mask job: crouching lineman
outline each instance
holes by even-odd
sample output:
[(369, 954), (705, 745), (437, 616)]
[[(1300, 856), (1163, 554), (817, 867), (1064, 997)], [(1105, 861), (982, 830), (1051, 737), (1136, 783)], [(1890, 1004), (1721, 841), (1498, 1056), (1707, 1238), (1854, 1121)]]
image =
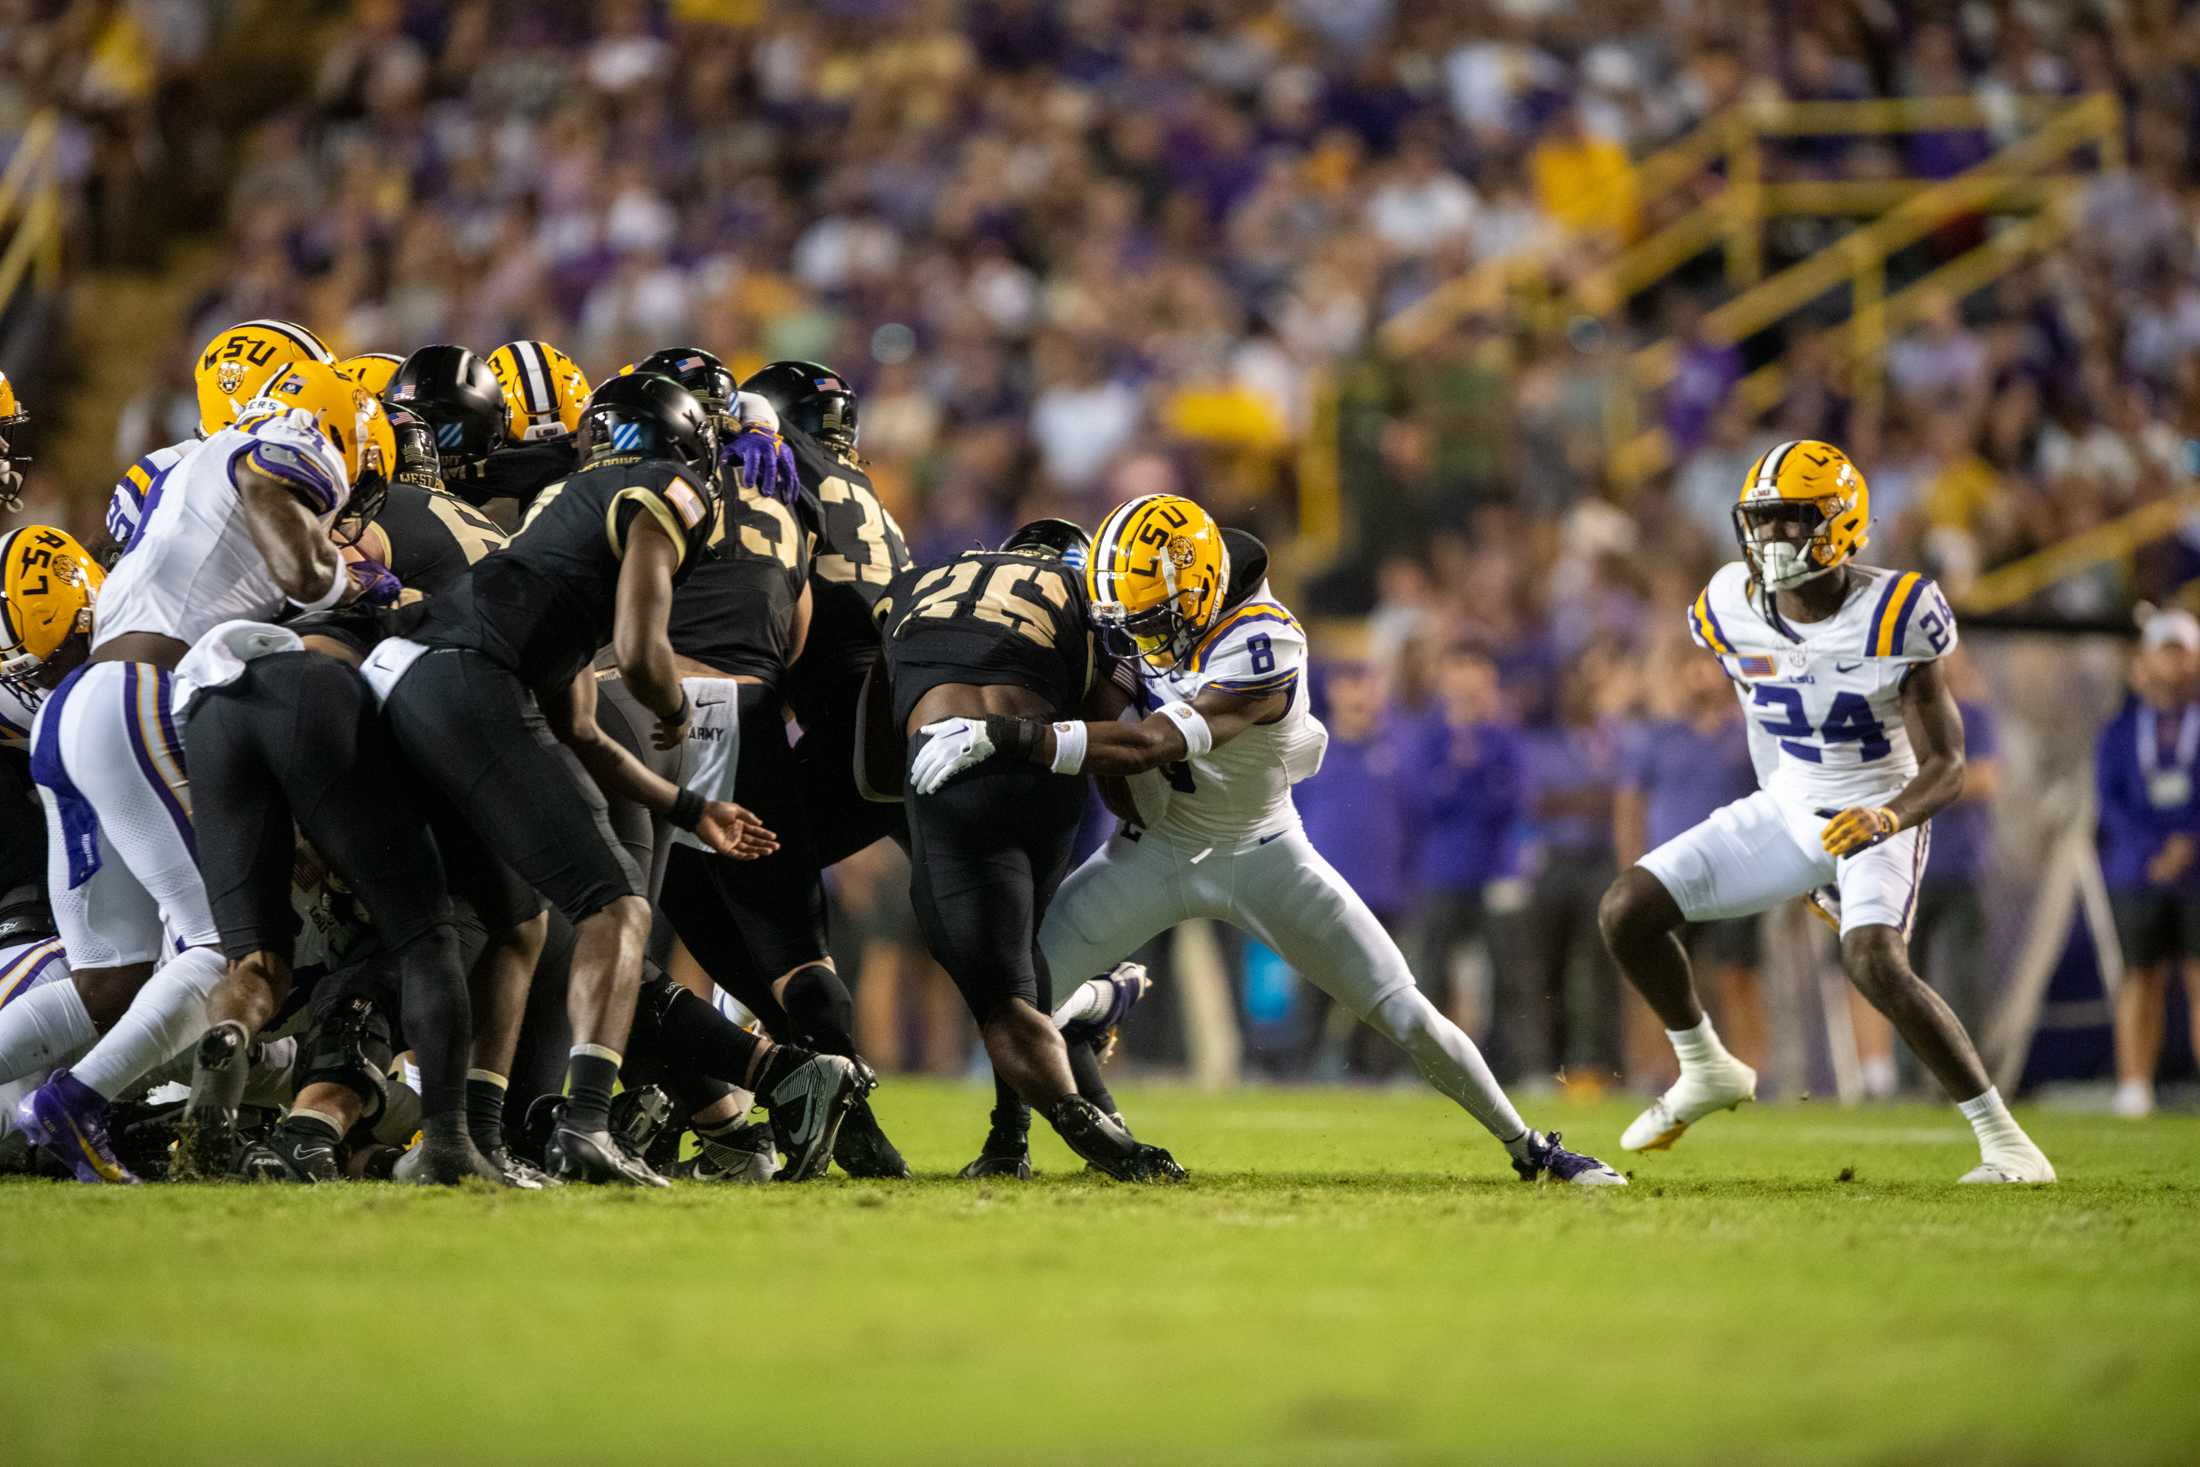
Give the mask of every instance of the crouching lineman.
[(1616, 880), (1602, 900), (1600, 922), (1610, 953), (1666, 1026), (1680, 1063), (1680, 1079), (1626, 1129), (1620, 1144), (1633, 1151), (1669, 1148), (1696, 1120), (1754, 1098), (1755, 1072), (1725, 1051), (1699, 1001), (1684, 950), (1674, 934), (1680, 924), (1749, 916), (1800, 895), (1838, 929), (1844, 970), (1938, 1078), (1977, 1133), (1982, 1157), (1964, 1183), (2052, 1182), (2055, 1170), (2007, 1111), (1957, 1017), (1909, 966), (1907, 938), (1928, 853), (1930, 817), (1961, 794), (1964, 775), (1964, 729), (1941, 660), (1956, 643), (1955, 621), (1939, 589), (1923, 576), (1852, 564), (1866, 540), (1870, 501), (1864, 476), (1839, 448), (1805, 439), (1778, 445), (1751, 467), (1731, 516), (1743, 558), (1720, 569), (1686, 613), (1691, 637), (1723, 664), (1749, 714), (1761, 789), (1651, 852)]
[[(30, 1138), (63, 1156), (83, 1181), (135, 1181), (111, 1150), (104, 1125), (108, 1104), (139, 1076), (182, 1050), (204, 1031), (204, 1003), (225, 971), (218, 932), (196, 864), (190, 799), (173, 702), (173, 669), (197, 640), (223, 621), (272, 619), (288, 604), (315, 610), (357, 593), (327, 532), (357, 491), (378, 489), (395, 455), (389, 425), (376, 399), (317, 361), (302, 361), (277, 371), (245, 414), (155, 481), (129, 554), (103, 584), (89, 660), (61, 681), (40, 709), (31, 754), (49, 834), (49, 890), (81, 1004), (69, 1021), (105, 1032), (78, 1063), (56, 1074), (22, 1104), (19, 1120)], [(165, 925), (175, 947), (157, 974)]]
[[(1472, 1041), (1422, 994), (1394, 940), (1303, 833), (1289, 788), (1319, 768), (1328, 733), (1310, 712), (1303, 674), (1307, 644), (1297, 621), (1268, 591), (1265, 548), (1241, 535), (1235, 559), (1222, 529), (1197, 503), (1172, 495), (1148, 495), (1119, 506), (1101, 525), (1085, 574), (1093, 618), (1135, 658), (1142, 721), (1045, 722), (1020, 709), (940, 720), (921, 729), (928, 743), (912, 762), (912, 788), (919, 797), (996, 756), (1065, 773), (1132, 777), (1167, 769), (1166, 811), (1143, 827), (1129, 824), (1071, 875), (1046, 915), (1039, 939), (1049, 968), (1067, 974), (1099, 973), (1176, 923), (1204, 916), (1247, 930), (1408, 1054), (1429, 1082), (1464, 1108), (1505, 1146), (1519, 1175), (1590, 1185), (1625, 1185), (1619, 1173), (1524, 1125)], [(1077, 991), (1112, 1004), (1123, 987), (1106, 980)], [(1065, 1022), (1100, 1018), (1065, 1006)], [(988, 1153), (1012, 1139), (994, 1135)]]
[(578, 783), (547, 744), (553, 719), (602, 791), (649, 807), (726, 855), (763, 855), (775, 842), (745, 810), (684, 792), (596, 731), (594, 657), (612, 646), (622, 677), (658, 721), (651, 736), (659, 749), (678, 747), (691, 716), (666, 631), (674, 588), (702, 552), (716, 518), (716, 436), (700, 403), (669, 378), (639, 374), (609, 382), (592, 397), (579, 428), (582, 469), (537, 496), (522, 531), (420, 607), (405, 636), (383, 641), (363, 664), (401, 751), (429, 785), (520, 880), (555, 903), (577, 929), (568, 1004), (573, 1045), (568, 1064), (568, 1100), (545, 1153), (554, 1172), (567, 1178), (655, 1186), (664, 1180), (610, 1137), (607, 1109), (633, 1017), (649, 920), (643, 878), (609, 831), (599, 793)]
[[(902, 573), (880, 601), (894, 727), (908, 734), (912, 904), (928, 947), (959, 988), (977, 1021), (996, 1076), (1048, 1119), (1072, 1150), (1106, 1174), (1125, 1181), (1179, 1180), (1184, 1173), (1165, 1150), (1138, 1142), (1116, 1121), (1078, 1093), (1065, 1045), (1049, 1013), (1049, 978), (1036, 933), (1065, 872), (1083, 807), (1084, 785), (1072, 769), (1040, 769), (1006, 761), (973, 769), (951, 756), (969, 748), (969, 731), (1008, 726), (1040, 728), (1081, 709), (1093, 684), (1098, 657), (1076, 562), (1085, 550), (1083, 531), (1062, 521), (1039, 521), (1012, 534), (999, 552), (970, 551), (937, 568)], [(944, 738), (950, 758), (943, 760), (933, 746)]]

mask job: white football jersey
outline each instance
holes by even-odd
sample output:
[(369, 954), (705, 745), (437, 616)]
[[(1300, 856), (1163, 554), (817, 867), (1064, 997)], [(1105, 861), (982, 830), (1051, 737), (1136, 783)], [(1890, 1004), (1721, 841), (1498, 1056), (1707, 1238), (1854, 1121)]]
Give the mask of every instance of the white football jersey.
[(235, 475), (243, 462), (292, 486), (323, 528), (330, 524), (349, 493), (346, 463), (305, 414), (293, 411), (252, 417), (219, 432), (155, 477), (146, 491), (143, 516), (128, 549), (104, 583), (95, 610), (93, 648), (127, 632), (153, 632), (193, 643), (214, 627), (231, 620), (270, 621), (280, 612), (285, 598), (250, 535)]
[(153, 450), (131, 465), (117, 482), (112, 492), (105, 525), (111, 542), (118, 549), (127, 548), (142, 521), (145, 500), (154, 480), (202, 446), (202, 440), (195, 438)]
[(1289, 787), (1319, 770), (1329, 738), (1325, 727), (1311, 714), (1304, 670), (1308, 648), (1304, 632), (1292, 614), (1273, 598), (1265, 580), (1252, 597), (1225, 612), (1216, 625), (1175, 667), (1163, 672), (1140, 660), (1142, 708), (1148, 711), (1165, 703), (1189, 703), (1208, 687), (1254, 696), (1282, 693), (1289, 699), (1286, 713), (1277, 722), (1250, 727), (1225, 744), (1164, 771), (1170, 791), (1166, 809), (1150, 828), (1233, 851), (1300, 824)]
[(1955, 620), (1937, 584), (1919, 574), (1856, 565), (1849, 598), (1833, 616), (1815, 623), (1793, 623), (1776, 614), (1769, 595), (1753, 585), (1745, 563), (1724, 565), (1687, 611), (1691, 638), (1720, 658), (1751, 721), (1754, 746), (1770, 745), (1778, 755), (1763, 788), (1827, 814), (1852, 805), (1884, 803), (1914, 776), (1918, 768), (1899, 704), (1900, 686), (1915, 666), (1941, 658), (1957, 644)]

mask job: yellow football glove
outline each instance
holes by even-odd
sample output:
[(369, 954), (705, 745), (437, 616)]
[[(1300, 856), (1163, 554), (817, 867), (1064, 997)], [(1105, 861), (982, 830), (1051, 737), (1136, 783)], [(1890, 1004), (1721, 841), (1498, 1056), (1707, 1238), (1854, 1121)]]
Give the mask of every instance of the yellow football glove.
[(1824, 851), (1837, 858), (1846, 857), (1879, 844), (1895, 835), (1901, 828), (1899, 817), (1887, 807), (1850, 807), (1839, 812), (1823, 829), (1821, 839)]

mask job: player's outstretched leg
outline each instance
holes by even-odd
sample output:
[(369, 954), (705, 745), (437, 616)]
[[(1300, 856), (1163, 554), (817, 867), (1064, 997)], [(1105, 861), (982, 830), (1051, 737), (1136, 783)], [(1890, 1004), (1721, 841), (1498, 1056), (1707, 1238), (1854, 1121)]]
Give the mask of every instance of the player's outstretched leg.
[(1663, 1022), (1680, 1064), (1680, 1078), (1627, 1128), (1620, 1141), (1624, 1150), (1667, 1150), (1696, 1120), (1755, 1098), (1756, 1072), (1726, 1051), (1697, 996), (1686, 954), (1676, 934), (1684, 916), (1663, 883), (1638, 865), (1619, 875), (1600, 901), (1599, 926), (1611, 957)]
[(2057, 1180), (2053, 1166), (2013, 1118), (1986, 1073), (1971, 1040), (1950, 1008), (1911, 968), (1901, 932), (1893, 926), (1877, 924), (1855, 928), (1841, 938), (1843, 965), (1852, 983), (1886, 1017), (1935, 1076), (1975, 1130), (1981, 1149), (1981, 1163), (1960, 1179), (1964, 1183), (2045, 1183)]

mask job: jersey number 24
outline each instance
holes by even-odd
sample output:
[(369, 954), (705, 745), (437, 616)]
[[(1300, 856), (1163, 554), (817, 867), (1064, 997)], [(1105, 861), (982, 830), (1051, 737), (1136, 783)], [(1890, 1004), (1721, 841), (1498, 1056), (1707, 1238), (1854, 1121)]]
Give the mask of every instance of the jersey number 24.
[(1760, 719), (1762, 730), (1780, 741), (1780, 747), (1795, 758), (1812, 763), (1823, 763), (1821, 749), (1794, 741), (1815, 734), (1826, 744), (1856, 742), (1860, 762), (1870, 763), (1887, 755), (1891, 747), (1882, 724), (1873, 716), (1867, 700), (1852, 691), (1837, 692), (1823, 724), (1814, 730), (1805, 712), (1802, 694), (1794, 688), (1760, 683), (1754, 687), (1752, 701), (1757, 707), (1775, 710), (1779, 716)]

